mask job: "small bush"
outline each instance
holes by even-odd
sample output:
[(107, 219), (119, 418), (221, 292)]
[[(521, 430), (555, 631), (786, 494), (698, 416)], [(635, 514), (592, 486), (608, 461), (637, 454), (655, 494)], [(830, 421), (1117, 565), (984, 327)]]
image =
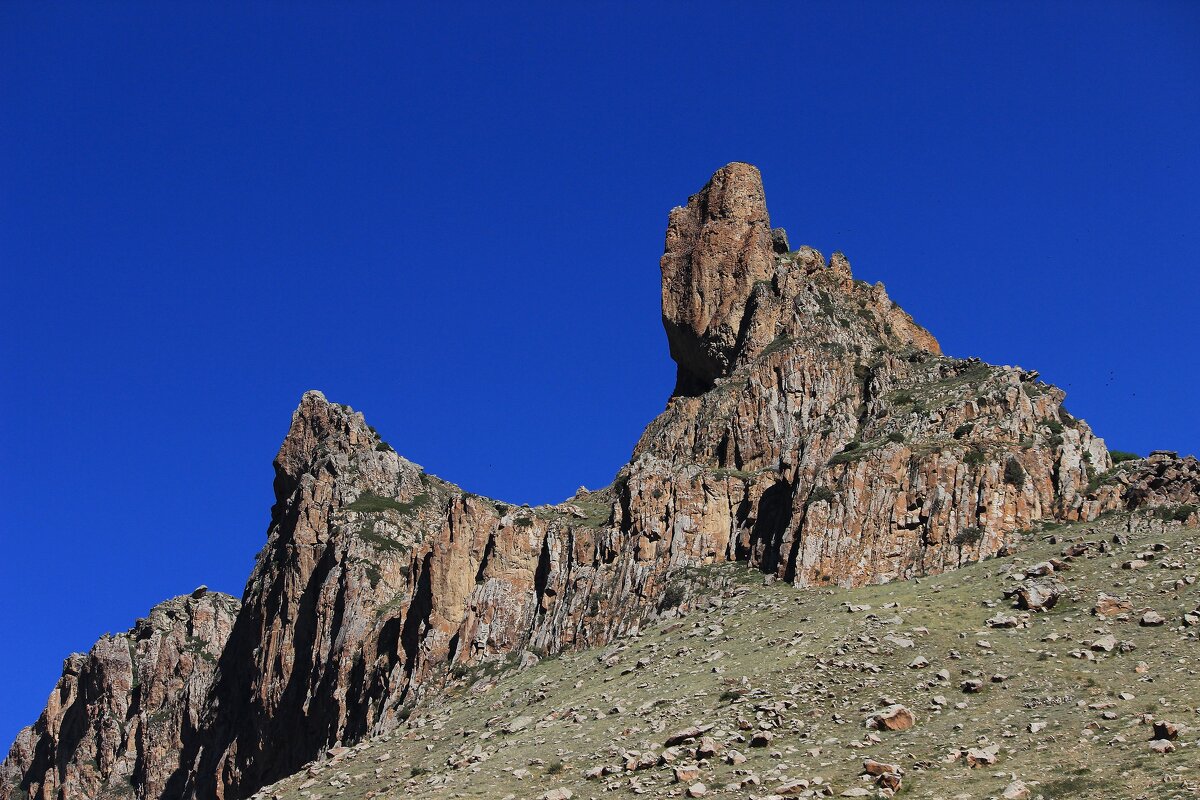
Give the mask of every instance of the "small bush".
[(719, 702), (725, 702), (732, 703), (740, 700), (743, 696), (743, 692), (736, 689), (726, 689), (719, 697)]
[(850, 462), (855, 459), (861, 446), (860, 442), (856, 440), (852, 440), (843, 447), (842, 451), (834, 455), (829, 461), (830, 465)]
[(381, 440), (377, 442), (374, 448), (376, 451), (383, 452), (395, 452), (393, 447), (385, 441)]
[(974, 423), (965, 423), (957, 427), (953, 433), (953, 438), (957, 439), (961, 439), (970, 434), (974, 428)]
[(986, 456), (981, 450), (970, 450), (964, 457), (964, 463), (970, 466), (980, 466), (986, 462)]
[(525, 528), (533, 526), (533, 519), (527, 516), (520, 516), (522, 517), (517, 517), (513, 520), (513, 524), (518, 527)]
[(895, 403), (900, 404), (908, 404), (914, 401), (913, 395), (907, 391), (898, 391), (893, 398)]
[(561, 774), (565, 769), (565, 764), (561, 759), (550, 763), (547, 767), (546, 772), (549, 775), (556, 775)]
[(1015, 459), (1009, 459), (1005, 466), (1004, 475), (1004, 479), (1006, 483), (1020, 489), (1024, 487), (1026, 480), (1026, 472), (1019, 462)]
[(834, 499), (836, 495), (830, 488), (823, 486), (819, 486), (812, 491), (806, 502), (806, 506), (821, 502), (830, 502)]
[(1060, 422), (1053, 420), (1048, 420), (1044, 423), (1051, 433), (1056, 435), (1063, 433), (1064, 427)]
[(414, 778), (422, 776), (428, 774), (429, 770), (427, 768), (420, 766), (413, 766), (410, 771), (410, 776)]
[(678, 606), (682, 604), (685, 598), (685, 591), (683, 586), (677, 583), (673, 583), (668, 585), (661, 600), (658, 605), (658, 610), (661, 612)]
[(953, 540), (955, 545), (962, 547), (976, 544), (982, 540), (984, 532), (980, 527), (967, 527), (960, 531)]
[(890, 433), (887, 437), (887, 441), (894, 443), (902, 443), (905, 441), (905, 437), (903, 433), (898, 431)]
[(781, 335), (776, 338), (763, 350), (762, 355), (767, 356), (791, 346), (794, 340), (790, 337), (786, 335)]
[(1111, 450), (1109, 452), (1112, 462), (1116, 464), (1139, 459), (1142, 457), (1134, 453), (1125, 451)]
[(1185, 504), (1177, 506), (1162, 506), (1154, 510), (1154, 516), (1165, 521), (1173, 521), (1184, 522), (1193, 514), (1197, 512), (1198, 506), (1191, 504)]

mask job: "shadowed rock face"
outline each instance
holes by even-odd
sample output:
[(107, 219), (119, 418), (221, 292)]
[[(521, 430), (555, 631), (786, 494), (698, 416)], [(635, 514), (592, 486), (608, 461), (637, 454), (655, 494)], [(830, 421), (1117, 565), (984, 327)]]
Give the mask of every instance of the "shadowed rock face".
[[(130, 681), (104, 677), (116, 689), (80, 694), (82, 665), (72, 667), (38, 727), (23, 733), (4, 765), (0, 800), (18, 796), (57, 797), (238, 798), (299, 769), (331, 746), (397, 728), (448, 672), (524, 651), (547, 652), (599, 644), (637, 629), (660, 610), (676, 571), (699, 564), (736, 560), (795, 584), (851, 586), (939, 572), (999, 552), (1017, 531), (1040, 519), (1090, 519), (1111, 508), (1173, 503), (1195, 496), (1194, 463), (1157, 462), (1152, 474), (1131, 473), (1123, 489), (1106, 488), (1111, 464), (1103, 442), (1062, 408), (1063, 393), (1025, 370), (945, 357), (933, 337), (888, 298), (885, 289), (855, 280), (844, 255), (825, 257), (808, 247), (788, 252), (781, 232), (772, 233), (757, 169), (731, 163), (670, 217), (663, 263), (663, 320), (679, 373), (677, 390), (611, 486), (554, 506), (514, 506), (465, 492), (398, 456), (353, 409), (307, 392), (276, 458), (275, 503), (267, 541), (247, 584), (237, 622), (205, 641), (219, 657), (216, 670), (195, 671), (180, 712), (155, 729), (164, 749), (148, 768), (85, 765), (94, 753), (125, 753), (112, 730), (132, 713)], [(65, 739), (55, 719), (87, 719)]]
[(160, 798), (171, 775), (179, 769), (184, 732), (196, 729), (219, 656), (232, 627), (239, 605), (233, 597), (198, 590), (193, 597), (179, 597), (158, 605), (129, 632), (100, 639), (87, 654), (73, 654), (65, 660), (63, 674), (36, 724), (21, 731), (0, 771), (0, 796), (33, 797), (41, 800), (100, 797)]

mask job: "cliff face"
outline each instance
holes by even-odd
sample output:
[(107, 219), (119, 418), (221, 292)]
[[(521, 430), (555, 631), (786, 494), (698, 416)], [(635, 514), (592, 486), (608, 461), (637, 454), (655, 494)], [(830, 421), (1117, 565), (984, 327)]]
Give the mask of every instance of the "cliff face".
[(129, 632), (99, 639), (88, 654), (73, 654), (66, 659), (61, 677), (37, 723), (21, 731), (0, 770), (0, 796), (40, 798), (145, 797), (162, 797), (168, 778), (179, 770), (184, 737), (197, 728), (217, 662), (239, 609), (238, 601), (226, 595), (200, 591), (159, 604)]
[[(275, 503), (267, 542), (250, 577), (236, 621), (205, 639), (217, 666), (193, 667), (169, 714), (154, 723), (153, 749), (127, 744), (129, 719), (146, 728), (131, 680), (119, 678), (122, 648), (102, 639), (89, 667), (72, 662), (39, 725), (22, 733), (4, 766), (0, 797), (92, 797), (239, 798), (300, 768), (330, 746), (394, 729), (451, 671), (524, 651), (547, 652), (602, 643), (635, 629), (674, 598), (669, 586), (678, 569), (734, 559), (795, 584), (852, 586), (938, 572), (997, 553), (1022, 529), (1041, 519), (1089, 519), (1111, 508), (1180, 502), (1195, 465), (1176, 461), (1117, 490), (1104, 442), (1062, 408), (1063, 392), (1038, 381), (1036, 373), (942, 356), (935, 339), (889, 299), (883, 287), (857, 281), (840, 253), (827, 260), (809, 247), (790, 252), (783, 232), (770, 228), (760, 176), (750, 165), (730, 164), (670, 217), (662, 268), (664, 328), (679, 370), (676, 391), (611, 486), (556, 506), (513, 506), (462, 491), (398, 456), (355, 411), (307, 392), (276, 460)], [(153, 753), (125, 766), (119, 754)], [(87, 693), (94, 672), (107, 688)]]

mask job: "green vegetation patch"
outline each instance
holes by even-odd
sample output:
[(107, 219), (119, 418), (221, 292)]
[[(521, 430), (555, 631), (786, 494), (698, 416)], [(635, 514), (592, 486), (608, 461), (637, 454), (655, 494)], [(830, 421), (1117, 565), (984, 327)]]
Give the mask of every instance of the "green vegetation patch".
[(791, 336), (781, 335), (772, 340), (762, 352), (762, 356), (767, 356), (779, 351), (789, 348), (794, 342)]
[(395, 511), (403, 515), (414, 513), (429, 502), (430, 498), (428, 494), (423, 492), (416, 495), (407, 503), (365, 492), (352, 503), (346, 506), (347, 510), (363, 513), (379, 513), (387, 511)]
[(1184, 504), (1172, 506), (1164, 506), (1156, 508), (1153, 512), (1154, 516), (1165, 521), (1172, 521), (1185, 522), (1189, 517), (1197, 512), (1199, 506), (1192, 504)]

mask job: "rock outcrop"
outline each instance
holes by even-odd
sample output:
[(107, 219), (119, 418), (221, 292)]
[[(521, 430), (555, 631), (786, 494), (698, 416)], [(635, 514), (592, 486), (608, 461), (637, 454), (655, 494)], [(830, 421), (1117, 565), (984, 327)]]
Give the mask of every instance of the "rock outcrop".
[(157, 606), (129, 632), (99, 639), (88, 654), (75, 653), (66, 659), (61, 677), (37, 723), (21, 731), (0, 770), (0, 797), (28, 797), (40, 800), (110, 797), (156, 798), (163, 796), (169, 777), (178, 771), (185, 737), (198, 726), (219, 657), (239, 609), (238, 601), (226, 595), (198, 590), (191, 596), (178, 597)]
[(177, 750), (150, 759), (161, 766), (83, 767), (82, 762), (121, 739), (105, 721), (78, 728), (69, 747), (54, 738), (66, 704), (88, 720), (130, 719), (124, 687), (83, 696), (66, 677), (38, 728), (21, 736), (5, 764), (0, 797), (76, 798), (117, 796), (110, 775), (128, 776), (139, 797), (235, 799), (296, 771), (331, 747), (395, 729), (450, 674), (525, 651), (549, 653), (607, 642), (684, 599), (673, 580), (685, 567), (735, 560), (794, 584), (851, 586), (936, 573), (995, 554), (1036, 521), (1090, 519), (1109, 509), (1176, 500), (1182, 490), (1098, 491), (1094, 483), (1112, 467), (1103, 442), (1063, 407), (1064, 394), (1026, 370), (943, 356), (935, 339), (889, 299), (883, 286), (856, 281), (845, 257), (789, 248), (783, 231), (771, 229), (758, 170), (731, 163), (671, 216), (662, 260), (664, 325), (678, 369), (677, 389), (612, 485), (556, 506), (516, 506), (471, 494), (402, 459), (354, 410), (305, 393), (275, 462), (275, 497), (268, 539), (247, 584), (236, 622), (204, 652), (219, 653), (218, 669), (193, 672), (194, 684), (157, 735)]
[(1147, 458), (1123, 462), (1107, 472), (1097, 475), (1089, 485), (1085, 507), (1085, 518), (1091, 518), (1105, 511), (1115, 509), (1130, 510), (1141, 507), (1153, 507), (1160, 510), (1160, 514), (1196, 524), (1200, 510), (1200, 464), (1194, 456), (1180, 458), (1175, 452), (1157, 451)]
[(678, 367), (677, 393), (701, 393), (711, 387), (714, 380), (729, 373), (743, 331), (748, 301), (756, 283), (770, 279), (775, 261), (772, 234), (760, 172), (750, 164), (734, 163), (720, 169), (700, 192), (690, 198), (686, 206), (673, 209), (669, 217), (665, 250), (661, 259), (663, 319), (671, 354)]

